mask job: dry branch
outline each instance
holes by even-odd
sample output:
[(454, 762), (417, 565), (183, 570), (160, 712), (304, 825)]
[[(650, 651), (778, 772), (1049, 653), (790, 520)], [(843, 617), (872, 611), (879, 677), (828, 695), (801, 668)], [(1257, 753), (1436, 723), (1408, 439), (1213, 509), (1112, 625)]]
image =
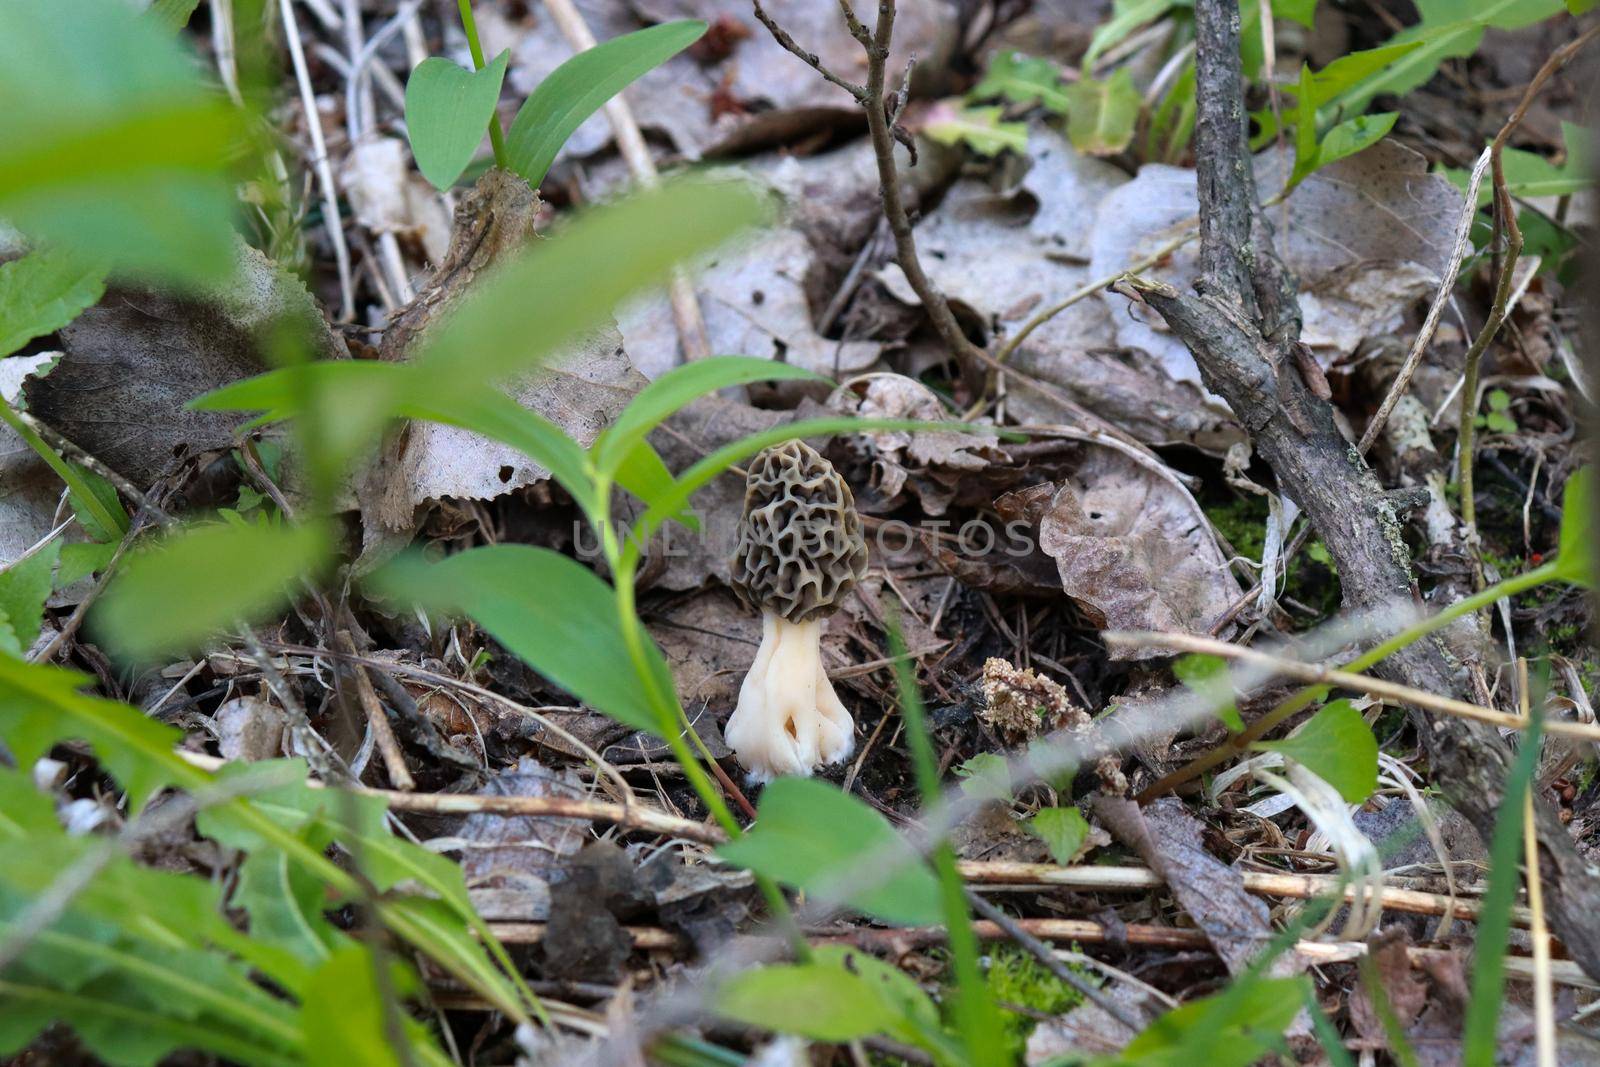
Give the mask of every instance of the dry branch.
[[(1279, 486), (1305, 511), (1337, 562), (1346, 609), (1358, 611), (1407, 602), (1417, 596), (1408, 551), (1391, 505), (1361, 455), (1338, 431), (1330, 404), (1315, 395), (1297, 371), (1298, 314), (1292, 281), (1275, 254), (1270, 225), (1253, 199), (1255, 188), (1247, 146), (1239, 51), (1238, 5), (1218, 0), (1196, 0), (1199, 193), (1203, 276), (1192, 295), (1166, 285), (1135, 280), (1132, 284), (1192, 350), (1206, 386), (1225, 399), (1276, 476)], [(1449, 799), (1488, 840), (1498, 816), (1510, 754), (1491, 726), (1458, 718), (1419, 720), (1418, 724), (1436, 779)], [(1586, 972), (1600, 976), (1600, 927), (1591, 920), (1600, 910), (1600, 882), (1582, 859), (1552, 809), (1539, 803), (1541, 873), (1552, 924)], [(1437, 639), (1429, 638), (1394, 654), (1376, 670), (1391, 680), (1440, 695), (1464, 696), (1464, 680)]]

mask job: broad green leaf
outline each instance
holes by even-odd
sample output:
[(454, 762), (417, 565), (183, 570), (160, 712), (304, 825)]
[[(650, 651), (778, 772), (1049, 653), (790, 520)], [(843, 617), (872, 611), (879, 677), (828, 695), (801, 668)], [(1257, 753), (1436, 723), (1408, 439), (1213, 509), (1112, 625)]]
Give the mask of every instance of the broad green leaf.
[(41, 1030), (58, 1021), (69, 1025), (95, 1055), (113, 1067), (154, 1067), (179, 1049), (202, 1049), (249, 1067), (302, 1067), (304, 1060), (299, 1054), (266, 1049), (250, 1037), (241, 1037), (211, 1025), (166, 1018), (143, 1008), (111, 1003), (97, 996), (62, 992), (34, 980), (20, 981), (0, 977), (0, 999), (6, 1003), (8, 1011), (0, 1012), (0, 1056), (18, 1052)]
[(495, 112), (509, 60), (509, 50), (503, 51), (482, 70), (469, 71), (447, 59), (432, 56), (414, 67), (406, 84), (405, 113), (408, 134), (416, 164), (426, 179), (440, 189), (449, 189), (460, 177), (483, 140)]
[(1060, 70), (1048, 59), (1028, 56), (1013, 50), (999, 52), (992, 60), (982, 80), (967, 93), (968, 99), (981, 100), (1000, 98), (1015, 104), (1030, 105), (1036, 103), (1057, 114), (1067, 114), (1068, 100), (1063, 88)]
[(426, 333), (412, 365), (424, 394), (437, 400), (457, 389), (474, 388), (526, 371), (608, 315), (626, 296), (665, 280), (674, 265), (711, 249), (767, 216), (765, 200), (742, 180), (690, 180), (673, 182), (635, 194), (618, 203), (591, 210), (555, 234), (479, 278), (470, 293)]
[(1159, 18), (1177, 5), (1177, 0), (1114, 0), (1112, 17), (1095, 31), (1083, 60), (1083, 67), (1086, 72), (1104, 51), (1123, 40), (1140, 27)]
[[(939, 885), (933, 873), (878, 812), (829, 783), (810, 779), (781, 778), (768, 785), (760, 798), (757, 822), (745, 835), (718, 848), (718, 854), (727, 861), (797, 887), (824, 900), (841, 902), (882, 921), (904, 925), (928, 925), (942, 922)], [(879, 884), (858, 887), (865, 880)]]
[(173, 32), (177, 32), (186, 26), (199, 4), (199, 0), (153, 0), (148, 9), (149, 16), (157, 20)]
[(1398, 112), (1386, 112), (1353, 118), (1340, 123), (1329, 130), (1321, 142), (1318, 163), (1319, 168), (1360, 152), (1371, 146), (1388, 134), (1398, 117)]
[(120, 546), (115, 542), (86, 542), (66, 544), (62, 548), (56, 583), (57, 588), (65, 589), (81, 579), (104, 570)]
[[(437, 613), (467, 615), (528, 664), (586, 704), (635, 729), (659, 733), (677, 727), (658, 714), (636, 672), (620, 623), (614, 591), (602, 579), (573, 559), (547, 549), (520, 545), (500, 545), (467, 550), (432, 565), (412, 556), (395, 561), (368, 580), (373, 590), (393, 599), (415, 603)], [(657, 686), (672, 694), (670, 674), (656, 645), (646, 635), (643, 654)]]
[(241, 623), (257, 621), (285, 603), (294, 592), (296, 580), (319, 571), (331, 551), (330, 530), (320, 525), (228, 525), (208, 523), (188, 526), (154, 545), (127, 556), (92, 617), (95, 633), (120, 655), (137, 661), (193, 646)]
[(1294, 1020), (1309, 993), (1309, 980), (1304, 977), (1272, 979), (1250, 974), (1241, 977), (1220, 994), (1190, 1002), (1161, 1015), (1127, 1045), (1119, 1056), (1092, 1060), (1095, 1067), (1135, 1065), (1142, 1067), (1247, 1067), (1280, 1046), (1282, 1034)]
[(0, 767), (0, 842), (23, 840), (38, 835), (49, 836), (61, 833), (52, 799), (35, 787), (29, 776), (21, 770)]
[(1378, 748), (1375, 737), (1357, 709), (1347, 700), (1337, 700), (1328, 704), (1286, 739), (1273, 742), (1258, 742), (1253, 747), (1260, 750), (1277, 752), (1301, 764), (1334, 787), (1347, 802), (1363, 803), (1377, 786)]
[(98, 301), (104, 290), (104, 270), (98, 266), (61, 249), (45, 248), (0, 265), (0, 357), (19, 350), (32, 338), (50, 334), (71, 322), (85, 309)]
[(1557, 565), (1558, 575), (1564, 580), (1590, 588), (1594, 587), (1596, 571), (1594, 561), (1596, 547), (1592, 538), (1593, 476), (1591, 468), (1584, 466), (1569, 476), (1563, 491), (1562, 516), (1559, 534)]
[(964, 795), (983, 800), (996, 801), (1009, 804), (1013, 801), (1013, 785), (1008, 764), (1003, 756), (993, 753), (979, 753), (953, 768), (953, 773), (964, 781), (961, 788)]
[(0, 213), (31, 237), (121, 270), (190, 282), (226, 276), (232, 267), (234, 194), (227, 171), (243, 128), (241, 115), (218, 93), (204, 87), (198, 63), (159, 20), (146, 18), (122, 0), (9, 0), (0, 7), (0, 141)]
[(1566, 5), (1568, 10), (1572, 15), (1579, 16), (1585, 14), (1594, 9), (1600, 0), (1566, 0)]
[(724, 982), (714, 996), (717, 1014), (748, 1025), (776, 1032), (795, 1034), (818, 1041), (840, 1042), (889, 1033), (903, 1025), (902, 1016), (872, 990), (865, 979), (831, 962), (774, 965), (745, 971)]
[(639, 545), (647, 541), (660, 526), (686, 508), (693, 494), (733, 465), (771, 445), (787, 440), (823, 437), (846, 432), (873, 432), (907, 430), (932, 430), (993, 433), (993, 428), (959, 423), (941, 423), (915, 420), (865, 419), (847, 416), (838, 416), (804, 420), (776, 426), (729, 443), (703, 458), (678, 476), (671, 492), (656, 501), (637, 522), (624, 553), (625, 558), (637, 558)]
[[(1463, 1035), (1461, 1059), (1465, 1067), (1492, 1067), (1497, 1058), (1497, 1033), (1504, 988), (1504, 963), (1509, 944), (1511, 910), (1518, 894), (1519, 870), (1524, 851), (1523, 834), (1528, 831), (1526, 801), (1540, 757), (1542, 721), (1536, 716), (1521, 736), (1515, 760), (1508, 771), (1490, 844), (1488, 860), (1489, 882), (1479, 917), (1471, 987)], [(1532, 706), (1542, 705), (1545, 686), (1541, 683)]]
[(1317, 0), (1272, 0), (1271, 9), (1276, 18), (1290, 20), (1308, 29), (1313, 28)]
[(860, 978), (864, 992), (878, 998), (896, 1019), (888, 1032), (891, 1037), (928, 1049), (945, 1062), (959, 1062), (956, 1043), (943, 1030), (940, 1013), (929, 996), (909, 974), (851, 945), (822, 945), (813, 950), (812, 959), (816, 964), (836, 967)]
[(1064, 866), (1075, 862), (1083, 850), (1090, 828), (1087, 822), (1076, 807), (1054, 807), (1041, 809), (1027, 821), (1028, 829), (1045, 841), (1054, 860)]
[(312, 965), (321, 964), (345, 937), (324, 917), (323, 910), (328, 904), (324, 887), (281, 851), (263, 846), (249, 853), (240, 867), (232, 902), (249, 916), (251, 937), (269, 942), (287, 950), (303, 963)]
[[(391, 1046), (386, 1027), (386, 1011), (371, 949), (352, 942), (333, 954), (312, 976), (300, 1010), (300, 1022), (305, 1034), (308, 1067), (401, 1067), (400, 1051)], [(398, 1004), (391, 1006), (398, 1016), (404, 1012)]]
[(1294, 166), (1286, 185), (1291, 190), (1321, 165), (1317, 133), (1316, 99), (1312, 89), (1310, 68), (1302, 63), (1296, 97), (1295, 119)]
[(1211, 709), (1231, 732), (1238, 733), (1245, 728), (1236, 703), (1236, 694), (1226, 662), (1220, 657), (1202, 654), (1193, 654), (1181, 657), (1173, 663), (1174, 674), (1183, 685), (1204, 699)]
[(1112, 155), (1125, 149), (1131, 140), (1141, 104), (1141, 99), (1128, 67), (1120, 67), (1105, 82), (1086, 77), (1066, 88), (1069, 101), (1068, 134), (1074, 148), (1093, 155)]
[(171, 753), (182, 732), (147, 717), (126, 705), (78, 692), (92, 679), (77, 672), (28, 662), (0, 653), (0, 734), (19, 765), (30, 766), (60, 740), (83, 739), (129, 795), (130, 809), (137, 811), (155, 790), (168, 785), (204, 780), (203, 772), (192, 771)]
[(1005, 151), (1025, 153), (1027, 148), (1027, 127), (1025, 123), (1002, 121), (1003, 107), (999, 105), (985, 106), (965, 106), (956, 101), (943, 101), (930, 110), (921, 132), (935, 142), (946, 145), (963, 144), (982, 156), (993, 156)]
[(605, 473), (612, 472), (634, 446), (674, 413), (693, 400), (724, 388), (762, 381), (789, 380), (827, 381), (822, 376), (790, 364), (744, 356), (720, 356), (690, 362), (669, 371), (640, 390), (612, 424), (591, 447), (596, 468)]
[[(614, 474), (617, 483), (647, 505), (671, 493), (674, 481), (673, 475), (655, 448), (645, 439), (636, 443), (619, 464)], [(698, 519), (688, 509), (672, 517), (691, 529), (699, 529)]]
[(510, 169), (524, 177), (537, 189), (562, 146), (582, 122), (639, 77), (668, 60), (705, 34), (706, 23), (694, 19), (664, 23), (601, 43), (568, 59), (540, 83), (522, 106), (508, 130), (506, 145)]
[[(586, 509), (594, 498), (594, 485), (587, 472), (584, 451), (550, 420), (520, 405), (492, 386), (462, 382), (445, 392), (430, 387), (431, 380), (418, 375), (410, 364), (372, 361), (338, 361), (311, 364), (298, 370), (309, 377), (310, 391), (318, 398), (321, 411), (339, 413), (340, 441), (334, 447), (353, 457), (372, 443), (391, 418), (413, 418), (461, 427), (516, 447), (550, 472)], [(190, 402), (188, 406), (201, 410), (245, 410), (261, 412), (257, 422), (271, 422), (294, 415), (301, 398), (291, 369), (280, 369), (225, 386)]]
[(53, 587), (53, 575), (61, 546), (60, 540), (56, 539), (26, 558), (0, 572), (0, 615), (9, 625), (11, 641), (0, 640), (0, 651), (22, 656), (38, 637), (41, 627), (44, 604)]

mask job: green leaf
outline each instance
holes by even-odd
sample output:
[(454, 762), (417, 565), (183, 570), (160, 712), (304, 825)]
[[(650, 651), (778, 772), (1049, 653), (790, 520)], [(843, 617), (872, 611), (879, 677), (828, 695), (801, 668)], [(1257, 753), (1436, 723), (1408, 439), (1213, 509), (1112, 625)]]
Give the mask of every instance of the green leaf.
[(1120, 42), (1142, 26), (1159, 18), (1178, 5), (1177, 0), (1114, 0), (1112, 17), (1095, 31), (1083, 59), (1083, 67), (1086, 72), (1098, 57), (1109, 48)]
[(181, 731), (146, 717), (123, 704), (82, 694), (77, 690), (92, 679), (77, 672), (31, 663), (0, 653), (0, 734), (19, 765), (30, 766), (60, 740), (74, 738), (84, 740), (128, 793), (130, 808), (136, 812), (154, 791), (187, 778), (204, 778), (202, 772), (184, 775), (185, 766), (171, 752), (182, 736)]
[[(718, 848), (718, 854), (727, 861), (797, 887), (824, 900), (837, 900), (882, 921), (903, 925), (929, 925), (941, 922), (940, 890), (935, 876), (879, 813), (860, 800), (827, 783), (809, 779), (781, 778), (768, 785), (760, 798), (757, 822), (745, 835)], [(852, 885), (865, 879), (879, 882), (862, 889)]]
[(328, 904), (324, 887), (281, 851), (267, 846), (249, 852), (240, 868), (232, 902), (250, 917), (250, 936), (284, 948), (306, 965), (321, 964), (344, 938), (321, 912)]
[(1026, 824), (1029, 830), (1046, 842), (1052, 857), (1057, 863), (1064, 866), (1074, 863), (1082, 852), (1091, 827), (1076, 807), (1053, 807), (1041, 809)]
[(935, 142), (946, 145), (963, 144), (982, 156), (993, 156), (1005, 151), (1025, 153), (1027, 146), (1027, 128), (1025, 123), (1002, 121), (1003, 109), (1000, 105), (971, 107), (952, 101), (944, 101), (935, 106), (929, 113), (921, 132)]
[(1203, 654), (1191, 654), (1179, 658), (1173, 665), (1174, 674), (1183, 685), (1207, 701), (1211, 709), (1232, 733), (1243, 732), (1244, 725), (1236, 703), (1236, 691), (1232, 682), (1227, 663), (1220, 657)]
[(729, 1019), (776, 1032), (796, 1034), (818, 1041), (841, 1042), (892, 1032), (902, 1024), (901, 1016), (869, 987), (866, 980), (835, 964), (819, 962), (774, 965), (741, 972), (717, 989), (715, 1004), (717, 1013)]
[(425, 335), (413, 366), (425, 395), (436, 398), (526, 371), (611, 313), (623, 299), (644, 288), (664, 281), (674, 265), (711, 249), (766, 217), (766, 200), (743, 181), (689, 179), (639, 192), (620, 202), (589, 211), (548, 240), (538, 242), (474, 282), (473, 290)]
[(724, 388), (763, 381), (788, 380), (828, 381), (824, 377), (800, 367), (771, 360), (740, 356), (720, 356), (690, 362), (674, 368), (648, 384), (635, 395), (611, 426), (595, 442), (590, 451), (597, 469), (603, 473), (612, 473), (634, 446), (674, 413), (693, 400)]
[[(614, 471), (616, 482), (647, 505), (671, 493), (674, 481), (672, 473), (654, 447), (647, 441), (638, 441)], [(672, 517), (692, 529), (699, 529), (698, 519), (688, 509)]]
[(1111, 155), (1123, 150), (1131, 141), (1142, 100), (1128, 67), (1120, 67), (1105, 82), (1086, 77), (1066, 88), (1069, 104), (1068, 134), (1073, 146), (1080, 151), (1095, 155)]
[(95, 632), (120, 656), (143, 661), (164, 653), (190, 648), (240, 623), (258, 621), (288, 601), (297, 579), (315, 573), (326, 563), (331, 547), (329, 530), (321, 525), (228, 525), (211, 523), (190, 525), (150, 547), (127, 556), (93, 616)]
[(62, 542), (53, 540), (30, 556), (0, 572), (0, 616), (9, 624), (11, 641), (0, 639), (0, 650), (22, 656), (38, 637), (41, 629), (44, 604), (53, 587), (52, 580)]
[(55, 586), (60, 589), (68, 588), (81, 579), (104, 570), (120, 546), (115, 542), (96, 543), (96, 542), (66, 544), (62, 547), (59, 567)]
[(1252, 973), (1241, 977), (1220, 994), (1190, 1002), (1161, 1015), (1127, 1045), (1119, 1056), (1091, 1061), (1098, 1066), (1137, 1064), (1141, 1067), (1181, 1067), (1203, 1064), (1207, 1067), (1246, 1067), (1280, 1046), (1280, 1037), (1293, 1021), (1310, 993), (1309, 980), (1304, 977), (1270, 979)]
[(199, 5), (199, 0), (153, 0), (148, 9), (149, 16), (157, 20), (174, 33), (184, 28)]
[(1566, 5), (1569, 12), (1576, 17), (1587, 13), (1595, 8), (1597, 4), (1600, 4), (1600, 0), (1566, 0)]
[(1412, 44), (1414, 48), (1378, 72), (1363, 78), (1327, 102), (1345, 115), (1362, 113), (1373, 98), (1381, 94), (1403, 95), (1427, 82), (1446, 59), (1471, 55), (1478, 49), (1487, 28), (1518, 29), (1548, 18), (1564, 10), (1563, 0), (1417, 0), (1421, 22), (1395, 35), (1390, 44)]
[(0, 767), (0, 842), (21, 840), (37, 835), (52, 835), (61, 833), (52, 799), (35, 787), (29, 775), (17, 769)]
[(629, 84), (698, 40), (706, 32), (707, 24), (696, 19), (664, 23), (603, 42), (568, 59), (542, 81), (520, 109), (508, 131), (506, 145), (510, 168), (538, 188), (560, 149), (580, 124)]
[(52, 333), (71, 322), (85, 309), (98, 301), (104, 290), (104, 270), (98, 266), (60, 249), (45, 248), (0, 265), (0, 357), (21, 349), (30, 339)]
[(128, 527), (128, 520), (114, 489), (102, 478), (63, 458), (28, 425), (22, 421), (4, 399), (0, 397), (0, 420), (10, 427), (67, 484), (73, 509), (85, 531), (97, 540), (119, 539)]
[(440, 56), (425, 59), (413, 69), (407, 82), (405, 94), (405, 118), (413, 155), (423, 176), (440, 190), (451, 188), (470, 163), (494, 116), (509, 59), (509, 50), (503, 51), (481, 70), (467, 70)]
[(979, 753), (953, 768), (953, 773), (963, 780), (962, 791), (966, 796), (1010, 804), (1013, 799), (1013, 785), (1008, 764), (1004, 757), (994, 753)]
[(1557, 573), (1559, 577), (1569, 582), (1591, 588), (1595, 586), (1595, 545), (1591, 533), (1593, 479), (1592, 468), (1582, 467), (1569, 477), (1563, 490), (1562, 513), (1558, 544)]
[[(1520, 863), (1523, 857), (1523, 835), (1527, 828), (1525, 801), (1540, 757), (1542, 721), (1537, 715), (1520, 737), (1516, 758), (1505, 778), (1504, 793), (1497, 814), (1488, 856), (1489, 883), (1479, 918), (1472, 981), (1462, 1041), (1461, 1061), (1467, 1067), (1490, 1067), (1496, 1062), (1498, 1024), (1504, 988), (1504, 962), (1509, 942), (1511, 911), (1517, 895)], [(1542, 706), (1545, 686), (1540, 684), (1533, 706)]]
[(1015, 104), (1029, 105), (1037, 103), (1057, 114), (1067, 114), (1068, 98), (1063, 90), (1060, 70), (1048, 59), (1028, 56), (1013, 50), (998, 52), (992, 60), (982, 80), (967, 93), (968, 99), (981, 100), (1000, 98)]
[[(385, 1024), (385, 1009), (371, 949), (351, 943), (332, 955), (312, 976), (299, 1013), (306, 1043), (307, 1063), (311, 1067), (400, 1067), (399, 1051), (391, 1046)], [(396, 1004), (393, 1009), (398, 1015), (403, 1010)]]
[(1317, 0), (1272, 0), (1271, 9), (1276, 18), (1285, 19), (1295, 22), (1307, 29), (1313, 28)]
[(1371, 146), (1388, 134), (1398, 117), (1398, 112), (1387, 112), (1349, 119), (1336, 125), (1324, 136), (1320, 148), (1318, 163), (1319, 168), (1360, 152)]
[[(659, 734), (676, 726), (660, 717), (643, 690), (622, 632), (614, 591), (606, 582), (573, 559), (548, 549), (519, 545), (500, 545), (466, 550), (433, 565), (411, 556), (395, 561), (368, 580), (373, 590), (387, 597), (417, 603), (432, 612), (467, 615), (528, 664), (586, 704), (635, 729)], [(650, 669), (667, 693), (673, 692), (670, 675), (658, 648), (646, 638), (645, 655)]]
[(158, 19), (145, 18), (122, 0), (11, 0), (0, 6), (0, 98), (8, 103), (0, 113), (0, 214), (32, 238), (122, 270), (184, 282), (225, 277), (232, 270), (234, 192), (227, 172), (243, 129), (241, 113), (201, 81), (200, 66)]
[(1258, 750), (1277, 752), (1301, 764), (1334, 787), (1347, 802), (1356, 803), (1364, 802), (1376, 787), (1378, 770), (1378, 747), (1375, 737), (1357, 709), (1347, 700), (1338, 700), (1328, 704), (1286, 739), (1273, 742), (1258, 742), (1252, 747)]

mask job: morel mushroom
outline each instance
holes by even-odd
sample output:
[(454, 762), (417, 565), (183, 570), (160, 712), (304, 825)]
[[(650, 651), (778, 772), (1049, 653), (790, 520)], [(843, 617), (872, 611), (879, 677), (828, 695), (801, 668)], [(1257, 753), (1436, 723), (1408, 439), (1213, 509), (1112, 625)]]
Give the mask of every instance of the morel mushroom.
[(853, 720), (836, 695), (823, 668), (820, 651), (822, 624), (866, 570), (867, 549), (850, 489), (828, 461), (806, 444), (796, 439), (760, 452), (749, 468), (739, 539), (733, 561), (732, 584), (740, 599), (763, 615), (763, 638), (752, 667), (742, 685), (738, 703), (724, 734), (752, 781), (762, 782), (783, 774), (809, 776), (815, 767), (844, 760), (854, 748)]

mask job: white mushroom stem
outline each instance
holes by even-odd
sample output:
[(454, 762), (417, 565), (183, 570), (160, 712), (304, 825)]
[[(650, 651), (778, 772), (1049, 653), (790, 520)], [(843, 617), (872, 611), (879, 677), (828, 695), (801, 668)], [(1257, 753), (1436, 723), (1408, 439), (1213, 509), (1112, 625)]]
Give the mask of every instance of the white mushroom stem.
[(809, 776), (815, 767), (844, 760), (853, 749), (853, 721), (835, 693), (823, 669), (820, 650), (821, 620), (795, 624), (769, 611), (763, 613), (763, 639), (752, 667), (742, 685), (738, 704), (725, 729), (725, 738), (753, 782), (764, 782), (781, 775)]

